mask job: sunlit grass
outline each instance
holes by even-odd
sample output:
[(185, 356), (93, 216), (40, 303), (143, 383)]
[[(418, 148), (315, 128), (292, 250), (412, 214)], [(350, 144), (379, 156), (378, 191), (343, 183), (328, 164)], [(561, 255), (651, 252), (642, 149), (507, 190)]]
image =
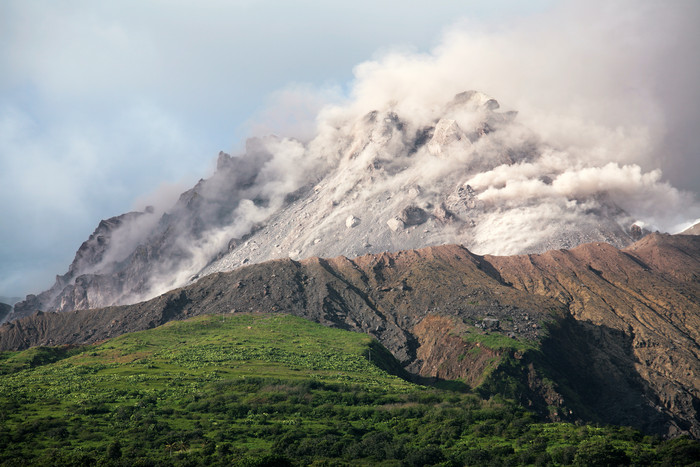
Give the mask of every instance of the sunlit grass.
[[(126, 335), (95, 345), (78, 348), (42, 348), (0, 354), (0, 465), (125, 464), (223, 465), (291, 460), (303, 465), (315, 462), (340, 462), (355, 465), (416, 465), (445, 461), (448, 465), (523, 464), (572, 459), (581, 443), (590, 443), (589, 450), (599, 449), (595, 439), (604, 435), (612, 441), (604, 447), (641, 458), (658, 459), (656, 442), (628, 429), (606, 428), (585, 429), (569, 424), (539, 424), (534, 415), (504, 398), (481, 399), (477, 394), (465, 392), (463, 384), (445, 382), (440, 389), (419, 386), (387, 372), (386, 368), (400, 374), (398, 362), (371, 336), (328, 328), (296, 317), (281, 315), (238, 315), (204, 316)], [(485, 346), (502, 346), (503, 341), (479, 338)]]

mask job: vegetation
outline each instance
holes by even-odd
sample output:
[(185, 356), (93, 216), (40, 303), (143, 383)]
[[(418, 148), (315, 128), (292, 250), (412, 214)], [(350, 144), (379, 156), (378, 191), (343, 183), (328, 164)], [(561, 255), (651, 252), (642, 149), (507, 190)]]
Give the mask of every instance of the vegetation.
[(684, 439), (662, 442), (627, 428), (539, 423), (529, 411), (498, 395), (485, 399), (475, 393), (424, 387), (406, 381), (395, 359), (370, 336), (327, 328), (293, 316), (261, 315), (205, 316), (111, 339), (99, 345), (74, 348), (42, 348), (0, 354), (0, 465), (309, 465), (583, 465), (654, 464), (679, 465), (700, 462), (700, 444)]

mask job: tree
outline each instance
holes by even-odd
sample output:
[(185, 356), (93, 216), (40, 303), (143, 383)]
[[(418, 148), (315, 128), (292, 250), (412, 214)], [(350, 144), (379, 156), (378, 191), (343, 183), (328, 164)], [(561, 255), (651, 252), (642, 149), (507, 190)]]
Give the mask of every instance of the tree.
[(625, 452), (621, 449), (617, 448), (608, 441), (602, 438), (594, 438), (580, 443), (574, 458), (574, 465), (579, 466), (614, 467), (622, 465), (630, 465), (631, 461)]
[(107, 457), (110, 459), (117, 459), (121, 457), (122, 456), (121, 445), (119, 441), (120, 440), (115, 440), (111, 443), (110, 443), (107, 449)]

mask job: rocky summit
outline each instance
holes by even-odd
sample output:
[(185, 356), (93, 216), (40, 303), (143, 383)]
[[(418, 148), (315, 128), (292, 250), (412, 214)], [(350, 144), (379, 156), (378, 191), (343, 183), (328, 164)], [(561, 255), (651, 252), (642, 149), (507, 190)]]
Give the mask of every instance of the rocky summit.
[[(621, 248), (649, 233), (625, 207), (624, 199), (642, 200), (654, 194), (655, 186), (629, 166), (596, 166), (592, 157), (576, 163), (565, 148), (555, 147), (519, 123), (516, 111), (501, 111), (498, 101), (480, 92), (470, 91), (458, 94), (439, 107), (407, 113), (390, 102), (370, 112), (331, 112), (321, 122), (316, 137), (307, 142), (273, 136), (248, 140), (244, 153), (232, 156), (221, 152), (215, 173), (181, 195), (176, 205), (125, 214), (105, 220), (79, 249), (68, 271), (49, 289), (17, 304), (10, 320), (30, 315), (36, 311), (65, 311), (139, 302), (208, 275), (271, 259), (345, 256), (350, 257), (457, 243), (479, 254), (509, 254), (540, 253), (590, 242), (605, 242)], [(627, 176), (643, 185), (620, 188), (619, 182)]]
[(327, 259), (314, 257), (299, 261), (287, 258), (249, 265), (227, 272), (210, 274), (189, 285), (135, 305), (59, 313), (37, 313), (0, 326), (0, 349), (5, 350), (41, 345), (84, 344), (202, 314), (226, 314), (243, 312), (288, 313), (334, 327), (368, 333), (378, 338), (417, 380), (459, 380), (485, 395), (498, 393), (514, 398), (546, 419), (631, 425), (653, 434), (700, 436), (700, 236), (650, 234), (622, 250), (603, 242), (586, 243), (571, 249), (512, 256), (476, 255), (460, 245), (446, 245), (391, 253), (369, 254), (350, 259), (343, 256)]

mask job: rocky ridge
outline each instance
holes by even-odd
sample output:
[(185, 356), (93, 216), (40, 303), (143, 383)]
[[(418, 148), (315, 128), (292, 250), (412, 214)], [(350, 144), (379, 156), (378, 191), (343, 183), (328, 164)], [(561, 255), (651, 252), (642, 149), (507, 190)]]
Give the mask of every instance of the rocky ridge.
[(692, 226), (680, 233), (680, 235), (700, 235), (700, 223), (696, 223), (696, 224)]
[[(497, 101), (482, 93), (470, 91), (458, 94), (424, 122), (397, 113), (391, 105), (323, 127), (316, 138), (305, 144), (291, 139), (275, 137), (250, 139), (242, 155), (219, 154), (216, 173), (182, 194), (176, 204), (161, 215), (153, 210), (122, 215), (103, 221), (79, 250), (67, 273), (58, 277), (53, 287), (16, 305), (13, 320), (37, 311), (62, 311), (134, 303), (211, 274), (273, 259), (348, 256), (404, 250), (457, 242), (480, 254), (536, 253), (600, 240), (622, 248), (641, 236), (641, 230), (632, 224), (634, 220), (603, 192), (561, 195), (555, 200), (522, 197), (503, 201), (482, 198), (484, 189), (471, 186), (470, 179), (493, 169), (535, 164), (553, 150), (517, 123), (516, 112), (501, 112)], [(530, 182), (541, 190), (551, 190), (562, 174), (545, 163), (546, 171)]]
[[(60, 313), (39, 313), (0, 326), (0, 349), (18, 349), (38, 345), (83, 344), (201, 314), (248, 312), (288, 312), (323, 324), (375, 335), (414, 376), (425, 378), (459, 379), (485, 392), (506, 392), (550, 420), (581, 420), (637, 426), (647, 432), (671, 436), (686, 433), (700, 438), (700, 254), (700, 237), (652, 234), (622, 250), (604, 243), (589, 243), (572, 249), (505, 257), (475, 255), (461, 246), (451, 245), (349, 258), (292, 260), (288, 258), (246, 266), (227, 273), (213, 273), (190, 285), (136, 305)], [(483, 339), (502, 339), (515, 345), (485, 345)]]

